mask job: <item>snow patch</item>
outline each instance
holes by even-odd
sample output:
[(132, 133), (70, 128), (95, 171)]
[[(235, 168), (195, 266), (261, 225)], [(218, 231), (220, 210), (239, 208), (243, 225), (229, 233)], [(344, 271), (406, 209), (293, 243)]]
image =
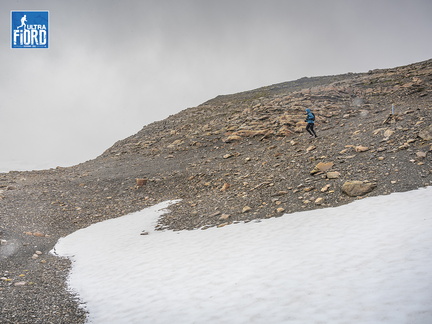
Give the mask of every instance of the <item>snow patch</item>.
[[(158, 218), (172, 202), (165, 202), (129, 215), (95, 224), (59, 240), (55, 248), (57, 254), (71, 258), (74, 262), (68, 283), (86, 303), (90, 323), (231, 323), (432, 323), (432, 198), (432, 187), (414, 191), (364, 199), (340, 207), (301, 212), (256, 222), (241, 223), (221, 228), (177, 232), (153, 230)], [(144, 229), (149, 235), (139, 235)]]

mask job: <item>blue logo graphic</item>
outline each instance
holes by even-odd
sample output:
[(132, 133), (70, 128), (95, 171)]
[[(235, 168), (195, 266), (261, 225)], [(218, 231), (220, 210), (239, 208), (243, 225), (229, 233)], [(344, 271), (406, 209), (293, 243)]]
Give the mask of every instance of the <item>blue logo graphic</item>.
[(11, 11), (11, 26), (12, 34), (11, 36), (12, 48), (48, 48), (49, 33), (48, 28), (49, 19), (48, 11)]

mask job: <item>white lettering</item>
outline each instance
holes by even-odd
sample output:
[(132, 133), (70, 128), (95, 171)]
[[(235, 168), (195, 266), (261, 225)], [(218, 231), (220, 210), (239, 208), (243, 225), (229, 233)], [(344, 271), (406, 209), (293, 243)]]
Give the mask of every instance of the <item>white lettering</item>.
[[(19, 45), (25, 47), (34, 47), (47, 45), (48, 39), (47, 35), (47, 31), (44, 25), (33, 25), (31, 29), (13, 29), (13, 45)], [(41, 26), (41, 28), (33, 28), (36, 26)]]
[(40, 30), (39, 33), (39, 44), (42, 45), (46, 45), (47, 43), (46, 30)]
[(19, 36), (19, 30), (16, 30), (16, 28), (13, 32), (13, 39), (14, 45), (17, 45), (17, 39)]
[(38, 35), (38, 31), (36, 30), (31, 30), (31, 41), (30, 41), (32, 45), (38, 45), (38, 38), (37, 40)]
[(30, 30), (27, 30), (27, 29), (23, 31), (23, 44), (26, 45), (30, 45), (31, 43)]
[(39, 30), (46, 30), (46, 25), (28, 25), (27, 24), (26, 29)]

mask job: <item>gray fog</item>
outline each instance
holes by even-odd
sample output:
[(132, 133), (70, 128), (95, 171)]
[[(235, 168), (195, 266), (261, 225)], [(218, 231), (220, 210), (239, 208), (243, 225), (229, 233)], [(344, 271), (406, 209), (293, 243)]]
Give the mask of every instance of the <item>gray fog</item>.
[[(184, 109), (196, 106), (218, 95), (234, 93), (303, 77), (339, 74), (349, 72), (366, 72), (371, 69), (395, 67), (430, 59), (432, 55), (432, 0), (303, 0), (299, 1), (255, 0), (200, 0), (111, 1), (107, 0), (9, 0), (0, 2), (0, 171), (47, 168), (77, 164), (96, 157), (118, 140), (132, 135), (151, 122), (163, 119)], [(49, 49), (11, 49), (11, 10), (49, 10)]]

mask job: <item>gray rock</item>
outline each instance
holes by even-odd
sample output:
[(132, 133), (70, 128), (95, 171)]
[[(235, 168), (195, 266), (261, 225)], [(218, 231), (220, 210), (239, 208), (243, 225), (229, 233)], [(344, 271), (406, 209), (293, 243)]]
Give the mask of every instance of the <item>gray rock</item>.
[(421, 138), (426, 141), (428, 141), (432, 140), (432, 125), (430, 125), (430, 126), (420, 131), (418, 135)]
[(361, 181), (346, 181), (342, 186), (342, 191), (349, 196), (354, 197), (361, 196), (366, 194), (370, 192), (378, 186), (374, 183)]

